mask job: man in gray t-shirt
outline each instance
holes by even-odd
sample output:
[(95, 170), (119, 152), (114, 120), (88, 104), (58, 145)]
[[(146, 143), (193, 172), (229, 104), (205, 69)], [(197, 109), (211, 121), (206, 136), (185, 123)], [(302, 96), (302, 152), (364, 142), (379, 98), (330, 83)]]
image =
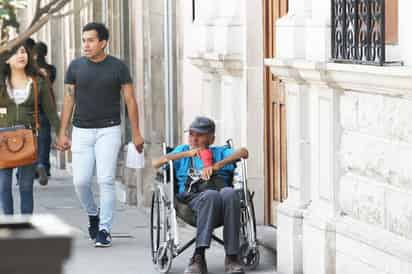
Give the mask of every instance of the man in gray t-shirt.
[[(67, 88), (64, 99), (64, 103), (61, 121), (61, 127), (57, 144), (59, 148), (63, 150), (71, 147), (72, 156), (73, 179), (76, 192), (82, 205), (85, 209), (89, 217), (89, 234), (91, 239), (95, 240), (95, 247), (106, 247), (111, 246), (111, 238), (110, 234), (112, 227), (115, 202), (115, 189), (114, 182), (116, 173), (117, 159), (121, 144), (120, 115), (121, 94), (122, 92), (127, 108), (132, 134), (132, 141), (140, 153), (143, 148), (143, 138), (140, 132), (138, 112), (132, 81), (128, 68), (122, 61), (105, 53), (105, 49), (108, 43), (109, 35), (107, 28), (101, 23), (89, 23), (83, 27), (83, 44), (84, 56), (72, 61), (67, 71), (65, 81)], [(94, 167), (96, 168), (97, 178), (100, 189), (100, 211), (94, 200), (91, 185)], [(74, 107), (72, 140), (68, 137), (67, 131)]]

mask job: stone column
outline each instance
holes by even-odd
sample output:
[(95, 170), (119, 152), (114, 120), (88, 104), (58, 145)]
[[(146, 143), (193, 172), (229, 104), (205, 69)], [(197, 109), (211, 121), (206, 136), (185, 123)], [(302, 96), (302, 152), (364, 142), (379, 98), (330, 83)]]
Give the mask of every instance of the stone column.
[(246, 41), (245, 52), (245, 60), (244, 73), (247, 101), (247, 108), (245, 112), (247, 116), (247, 130), (246, 145), (251, 155), (253, 155), (253, 160), (248, 162), (248, 179), (249, 187), (255, 191), (254, 203), (257, 222), (264, 223), (264, 198), (265, 194), (264, 173), (264, 148), (263, 144), (264, 136), (264, 109), (263, 86), (264, 80), (263, 59), (264, 55), (263, 48), (263, 21), (255, 18), (263, 18), (263, 12), (262, 1), (245, 1), (245, 25), (244, 40)]
[[(339, 117), (339, 101), (340, 91), (328, 86), (320, 85), (311, 85), (309, 92), (311, 130), (310, 135), (310, 148), (311, 154), (310, 165), (311, 203), (304, 215), (303, 224), (303, 272), (310, 274), (330, 274), (335, 273), (335, 226), (334, 217), (337, 210), (337, 196), (339, 176), (339, 170), (338, 163), (339, 155), (338, 151), (340, 138)], [(331, 0), (317, 0), (312, 2), (312, 9), (311, 18), (307, 20), (306, 31), (306, 60), (314, 62), (321, 69), (325, 66), (321, 65), (330, 60), (331, 40)]]
[(340, 141), (339, 106), (339, 100), (340, 96), (338, 91), (326, 86), (317, 85), (313, 85), (309, 91), (310, 113), (309, 115), (311, 128), (310, 135), (310, 145), (311, 157), (308, 165), (310, 165), (311, 203), (304, 215), (303, 224), (303, 272), (310, 274), (335, 274), (335, 214), (337, 211), (339, 172), (339, 145)]
[[(287, 144), (288, 166), (287, 174), (288, 180), (288, 197), (286, 201), (278, 207), (277, 257), (278, 272), (288, 274), (302, 273), (302, 232), (303, 210), (307, 207), (310, 196), (310, 176), (308, 164), (310, 160), (309, 148), (308, 87), (304, 81), (299, 81), (299, 76), (297, 75), (297, 80), (292, 82), (286, 82), (285, 85), (287, 116)], [(306, 55), (306, 33), (305, 25), (308, 18), (310, 17), (312, 0), (291, 0), (289, 3), (289, 14), (277, 21), (276, 45), (277, 55), (277, 59), (284, 60), (285, 66), (294, 59), (304, 59)], [(276, 76), (276, 71), (272, 71)]]

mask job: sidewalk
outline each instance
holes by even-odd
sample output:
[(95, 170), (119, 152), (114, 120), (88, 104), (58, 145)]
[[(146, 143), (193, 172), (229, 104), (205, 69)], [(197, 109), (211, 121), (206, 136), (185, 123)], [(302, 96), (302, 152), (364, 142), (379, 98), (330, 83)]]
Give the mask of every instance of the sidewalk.
[[(158, 273), (154, 268), (151, 261), (149, 221), (149, 210), (143, 210), (118, 203), (115, 214), (115, 221), (113, 229), (113, 244), (112, 248), (102, 249), (94, 248), (93, 243), (88, 240), (87, 227), (87, 218), (80, 206), (74, 192), (70, 176), (64, 171), (52, 170), (53, 176), (46, 187), (39, 186), (35, 181), (35, 213), (46, 213), (56, 215), (75, 229), (75, 238), (72, 257), (65, 265), (65, 274), (135, 274), (140, 273), (145, 274)], [(224, 251), (222, 247), (214, 244), (207, 254), (209, 273), (224, 273), (223, 268)], [(257, 270), (247, 273), (271, 273), (275, 273), (273, 254), (261, 248), (261, 263)], [(170, 273), (183, 273), (185, 267), (193, 249), (190, 249), (174, 260)], [(191, 238), (194, 234), (194, 230), (187, 225), (180, 230), (182, 240)], [(16, 188), (14, 197), (18, 197)], [(18, 204), (17, 198), (14, 204)]]

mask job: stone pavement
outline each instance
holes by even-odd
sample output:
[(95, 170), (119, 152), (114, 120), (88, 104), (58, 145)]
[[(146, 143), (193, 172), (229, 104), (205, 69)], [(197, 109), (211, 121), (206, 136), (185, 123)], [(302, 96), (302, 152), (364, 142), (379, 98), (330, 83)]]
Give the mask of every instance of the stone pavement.
[[(80, 206), (74, 192), (70, 176), (64, 171), (52, 170), (53, 176), (48, 186), (44, 187), (35, 182), (35, 213), (46, 213), (56, 215), (74, 228), (75, 239), (73, 245), (73, 254), (65, 266), (65, 274), (143, 274), (158, 273), (154, 268), (151, 261), (149, 221), (149, 210), (144, 210), (118, 203), (116, 210), (113, 231), (113, 247), (104, 249), (94, 247), (92, 242), (88, 240), (87, 227), (87, 218)], [(221, 246), (214, 244), (207, 254), (209, 273), (224, 273), (223, 268), (224, 251)], [(265, 249), (261, 249), (261, 263), (257, 270), (247, 273), (275, 273), (274, 260), (273, 254)], [(193, 249), (191, 248), (173, 260), (173, 264), (170, 273), (183, 273), (184, 269)], [(180, 231), (182, 240), (189, 239), (194, 235), (194, 229), (184, 225)], [(18, 205), (18, 196), (17, 189), (14, 190), (15, 204)]]

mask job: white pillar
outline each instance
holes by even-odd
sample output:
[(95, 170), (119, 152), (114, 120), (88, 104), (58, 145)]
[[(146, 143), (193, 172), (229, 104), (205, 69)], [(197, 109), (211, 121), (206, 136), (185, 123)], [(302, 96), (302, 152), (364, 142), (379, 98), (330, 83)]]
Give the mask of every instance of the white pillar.
[(310, 165), (311, 203), (304, 215), (303, 222), (303, 255), (303, 273), (312, 274), (331, 274), (335, 273), (335, 260), (336, 256), (335, 245), (335, 215), (337, 211), (338, 202), (339, 162), (339, 142), (340, 138), (339, 119), (339, 92), (334, 90), (329, 87), (318, 85), (313, 85), (309, 91), (310, 97), (309, 101), (310, 105), (310, 148), (311, 154)]
[(277, 255), (278, 272), (285, 274), (295, 274), (302, 273), (302, 232), (303, 210), (308, 206), (310, 193), (309, 184), (309, 168), (310, 154), (309, 148), (308, 97), (308, 87), (298, 83), (291, 83), (285, 83), (287, 114), (287, 149), (288, 165), (287, 169), (288, 187), (288, 199), (278, 207)]
[[(297, 274), (303, 272), (302, 263), (302, 231), (303, 211), (306, 207), (309, 201), (309, 169), (307, 165), (310, 159), (309, 143), (308, 102), (308, 87), (303, 83), (285, 83), (287, 115), (287, 146), (288, 168), (287, 172), (288, 182), (288, 199), (278, 207), (277, 257), (278, 271), (285, 274)], [(276, 41), (277, 59), (304, 59), (306, 55), (306, 22), (311, 15), (312, 0), (289, 0), (289, 13), (276, 22)]]
[[(310, 122), (311, 127), (310, 138), (311, 142), (310, 146), (311, 156), (310, 165), (311, 203), (303, 218), (303, 235), (302, 239), (303, 255), (303, 272), (310, 274), (335, 274), (335, 262), (336, 258), (335, 243), (335, 228), (334, 217), (337, 210), (337, 189), (339, 174), (337, 165), (339, 141), (339, 105), (339, 96), (338, 92), (327, 86), (313, 85), (309, 91), (310, 97)], [(306, 60), (318, 62), (328, 62), (331, 55), (331, 0), (317, 0), (312, 2), (312, 9), (311, 18), (307, 21), (306, 30)]]

